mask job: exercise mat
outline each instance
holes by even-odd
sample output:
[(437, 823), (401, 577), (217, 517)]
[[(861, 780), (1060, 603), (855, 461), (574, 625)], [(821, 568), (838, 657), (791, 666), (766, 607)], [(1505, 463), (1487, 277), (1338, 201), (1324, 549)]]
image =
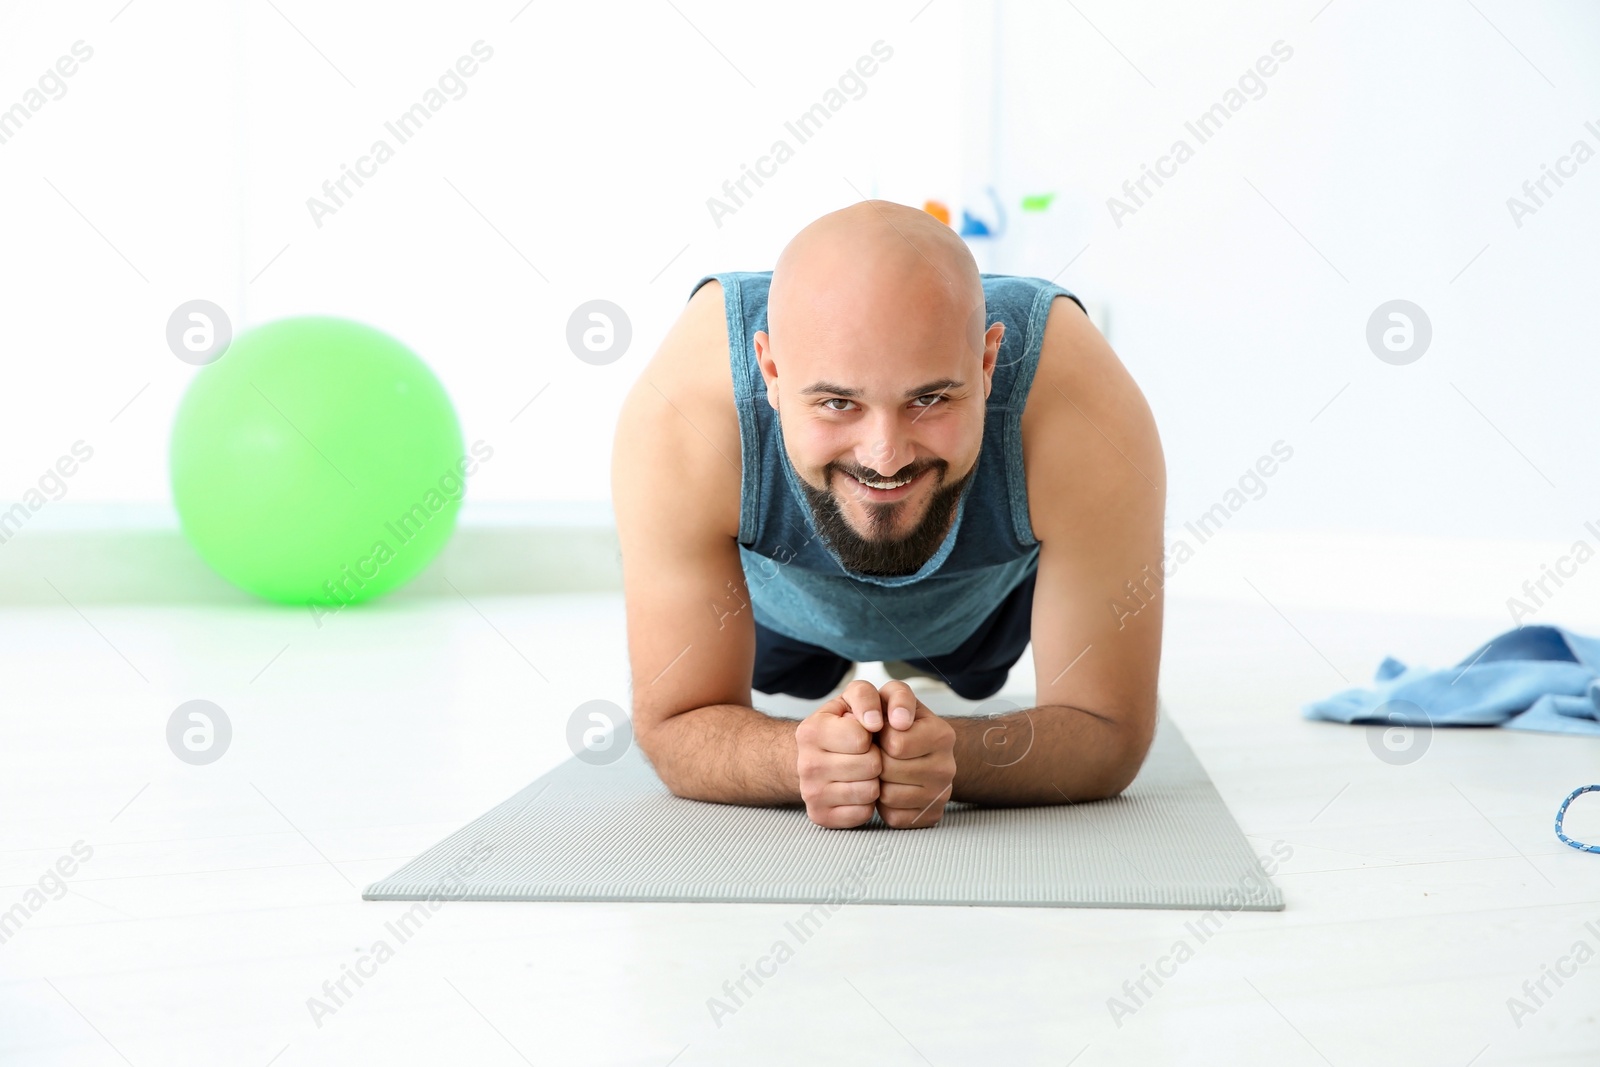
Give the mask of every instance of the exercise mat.
[[(1283, 902), (1189, 745), (1162, 708), (1151, 750), (1136, 780), (1116, 798), (1086, 803), (1004, 808), (950, 802), (933, 828), (892, 830), (876, 815), (864, 826), (845, 830), (818, 827), (801, 806), (755, 807), (695, 801), (670, 794), (634, 743), (610, 763), (569, 759), (365, 891), (368, 900), (637, 901), (820, 903), (1256, 910), (1282, 910)], [(1004, 694), (978, 705), (943, 691), (918, 694), (933, 712), (952, 717), (995, 709), (997, 700), (1029, 708), (1031, 695)], [(822, 702), (756, 694), (755, 705), (771, 715), (801, 719)]]

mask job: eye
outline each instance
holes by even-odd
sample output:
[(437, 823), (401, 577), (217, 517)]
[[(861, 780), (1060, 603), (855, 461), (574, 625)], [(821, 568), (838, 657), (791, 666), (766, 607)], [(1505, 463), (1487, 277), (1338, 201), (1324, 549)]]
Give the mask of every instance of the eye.
[[(821, 405), (827, 405), (836, 402), (845, 403), (849, 403), (849, 401), (843, 398), (833, 397), (835, 398), (828, 398), (820, 402)], [(833, 408), (829, 407), (825, 410), (836, 411), (842, 411), (842, 408)]]
[[(923, 396), (915, 399), (922, 400), (931, 398), (935, 401), (946, 400), (947, 398), (945, 394), (927, 394)], [(929, 404), (921, 406), (925, 407), (935, 406), (932, 404)]]

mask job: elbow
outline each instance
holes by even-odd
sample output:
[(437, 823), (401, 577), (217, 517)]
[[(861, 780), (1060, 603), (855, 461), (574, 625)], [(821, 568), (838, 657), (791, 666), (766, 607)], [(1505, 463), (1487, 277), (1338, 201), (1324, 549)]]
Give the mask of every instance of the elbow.
[(705, 798), (696, 791), (688, 787), (688, 783), (657, 766), (656, 771), (658, 777), (666, 788), (673, 796), (685, 799), (700, 800)]
[(644, 723), (635, 716), (633, 742), (639, 749), (641, 754), (659, 779), (675, 795), (683, 796), (676, 783), (670, 755), (662, 741), (659, 727), (646, 728)]
[(1114, 798), (1124, 792), (1136, 778), (1144, 763), (1153, 739), (1153, 716), (1151, 726), (1141, 729), (1126, 727), (1121, 731), (1122, 739), (1112, 750), (1102, 765), (1100, 774), (1095, 776), (1084, 800), (1102, 800)]
[(667, 736), (670, 731), (663, 728), (666, 720), (659, 722), (648, 721), (636, 715), (634, 722), (634, 742), (662, 784), (675, 796), (690, 799), (697, 799), (679, 771), (681, 761), (676, 758)]

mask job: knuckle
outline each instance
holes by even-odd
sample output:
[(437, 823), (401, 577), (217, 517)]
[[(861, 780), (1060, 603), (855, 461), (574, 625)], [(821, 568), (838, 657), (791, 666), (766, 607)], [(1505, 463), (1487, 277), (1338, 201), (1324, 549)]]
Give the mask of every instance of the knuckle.
[(820, 824), (830, 828), (848, 828), (858, 825), (871, 815), (871, 807), (866, 808), (866, 814), (862, 815), (862, 808), (857, 805), (838, 805), (825, 809), (822, 813)]
[(838, 808), (824, 805), (808, 805), (808, 815), (815, 824), (825, 827), (835, 827), (838, 817)]

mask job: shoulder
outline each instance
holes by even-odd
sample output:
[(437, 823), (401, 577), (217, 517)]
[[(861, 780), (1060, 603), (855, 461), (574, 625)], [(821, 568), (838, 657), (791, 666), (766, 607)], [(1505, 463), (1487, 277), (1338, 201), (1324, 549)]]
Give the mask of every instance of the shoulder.
[(612, 480), (614, 495), (639, 491), (646, 485), (670, 485), (673, 499), (684, 513), (704, 516), (717, 532), (737, 538), (742, 470), (738, 415), (734, 402), (729, 341), (722, 286), (714, 279), (700, 287), (684, 306), (626, 396), (616, 424)]
[(1118, 501), (1154, 493), (1163, 496), (1166, 477), (1163, 453), (1153, 415), (1138, 384), (1079, 305), (1059, 294), (1052, 302), (1041, 345), (1039, 359), (1022, 418), (1022, 441), (1033, 535), (1043, 542), (1087, 521), (1104, 522), (1111, 518), (1102, 509), (1116, 508)]

